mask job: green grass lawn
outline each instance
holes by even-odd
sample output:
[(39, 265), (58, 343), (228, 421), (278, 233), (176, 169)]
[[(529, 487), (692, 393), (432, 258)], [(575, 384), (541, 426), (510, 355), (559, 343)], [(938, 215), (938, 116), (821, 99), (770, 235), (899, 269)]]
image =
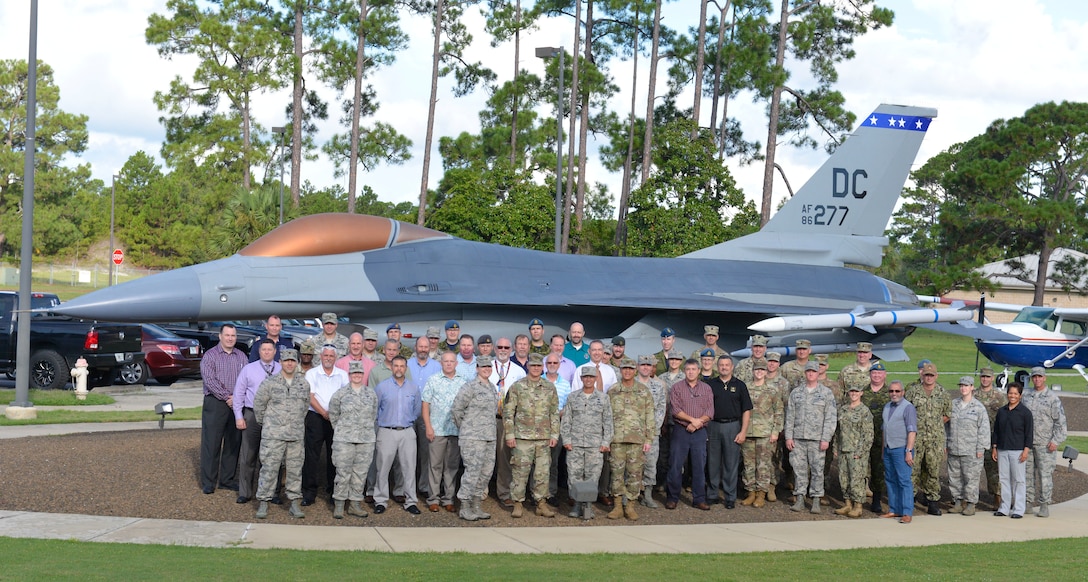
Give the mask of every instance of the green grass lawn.
[[(116, 403), (115, 399), (105, 394), (89, 392), (85, 401), (78, 400), (74, 391), (54, 390), (56, 391), (31, 389), (29, 393), (29, 400), (36, 406), (80, 406), (103, 405)], [(15, 389), (0, 389), (0, 404), (6, 405), (11, 403), (15, 397)]]
[(3, 578), (17, 580), (79, 579), (84, 582), (95, 580), (221, 580), (240, 577), (255, 580), (327, 580), (336, 578), (439, 581), (446, 580), (546, 580), (550, 581), (647, 580), (922, 580), (989, 580), (1009, 577), (1010, 566), (1030, 564), (1030, 578), (1037, 580), (1080, 579), (1088, 567), (1088, 552), (1084, 551), (1084, 540), (1072, 538), (1015, 543), (946, 545), (920, 547), (709, 555), (545, 554), (541, 555), (404, 553), (300, 551), (294, 550), (212, 549), (184, 547), (0, 538), (0, 555), (4, 556)]
[[(0, 415), (0, 426), (9, 426), (47, 424), (63, 424), (93, 422), (133, 422), (158, 420), (160, 416), (151, 411), (93, 411), (67, 410), (38, 410), (36, 419), (13, 420)], [(201, 407), (196, 407), (176, 409), (174, 414), (166, 416), (167, 421), (186, 420), (199, 420), (201, 416)]]

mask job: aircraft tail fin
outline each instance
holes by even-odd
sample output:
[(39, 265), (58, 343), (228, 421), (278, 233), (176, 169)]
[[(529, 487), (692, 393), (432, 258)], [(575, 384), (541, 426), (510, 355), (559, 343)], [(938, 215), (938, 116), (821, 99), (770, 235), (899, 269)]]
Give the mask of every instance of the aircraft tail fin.
[(928, 108), (882, 104), (861, 122), (859, 127), (772, 218), (759, 232), (686, 254), (686, 258), (730, 259), (837, 266), (847, 263), (874, 266), (880, 265), (887, 241), (884, 232), (927, 130), (938, 111)]

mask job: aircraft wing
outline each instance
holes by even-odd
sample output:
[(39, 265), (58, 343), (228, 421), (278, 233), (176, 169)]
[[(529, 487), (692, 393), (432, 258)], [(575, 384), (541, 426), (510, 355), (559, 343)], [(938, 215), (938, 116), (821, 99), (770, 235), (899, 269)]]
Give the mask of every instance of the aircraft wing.
[(924, 328), (947, 333), (964, 336), (990, 341), (1020, 341), (1020, 337), (1007, 333), (986, 325), (974, 323), (973, 327), (966, 326), (963, 322), (954, 323), (948, 322), (938, 322), (940, 323), (917, 324), (916, 327)]

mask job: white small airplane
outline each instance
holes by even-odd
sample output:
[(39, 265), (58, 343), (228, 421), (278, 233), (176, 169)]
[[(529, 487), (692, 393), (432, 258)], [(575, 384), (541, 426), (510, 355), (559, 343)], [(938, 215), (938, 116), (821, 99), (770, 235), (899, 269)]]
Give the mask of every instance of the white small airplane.
[(968, 301), (930, 296), (919, 296), (919, 302), (951, 304), (958, 301), (983, 312), (987, 310), (1018, 313), (1011, 323), (986, 324), (990, 327), (1015, 337), (1009, 338), (976, 338), (977, 349), (994, 363), (1008, 367), (1041, 367), (1076, 370), (1088, 382), (1088, 346), (1088, 308), (1062, 308), (1029, 306), (981, 301)]

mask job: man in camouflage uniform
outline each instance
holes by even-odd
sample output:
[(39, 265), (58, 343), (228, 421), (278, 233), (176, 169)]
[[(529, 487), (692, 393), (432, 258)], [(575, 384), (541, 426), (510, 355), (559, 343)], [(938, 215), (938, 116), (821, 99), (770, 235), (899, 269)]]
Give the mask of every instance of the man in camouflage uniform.
[(377, 349), (378, 341), (378, 335), (376, 331), (367, 327), (362, 333), (363, 343), (363, 348), (362, 353), (363, 357), (371, 359), (376, 364), (383, 362), (385, 358), (383, 353)]
[(500, 404), (498, 388), (488, 380), (493, 368), (490, 356), (476, 357), (477, 377), (463, 385), (454, 400), (451, 416), (458, 429), (459, 435), (458, 439), (464, 468), (461, 485), (457, 495), (461, 502), (460, 518), (469, 521), (490, 518), (490, 514), (483, 512), (480, 505), (487, 493), (487, 489), (495, 464), (495, 458), (497, 426), (495, 420)]
[(933, 363), (928, 359), (921, 359), (917, 365), (918, 371), (918, 378), (905, 386), (905, 393), (915, 389), (920, 388), (923, 383), (925, 365)]
[(526, 485), (530, 472), (534, 473), (532, 492), (537, 504), (536, 515), (550, 518), (556, 515), (545, 502), (548, 497), (548, 481), (551, 459), (551, 448), (556, 446), (559, 435), (559, 423), (558, 398), (554, 384), (543, 378), (543, 356), (538, 353), (531, 353), (528, 358), (528, 376), (516, 381), (508, 390), (503, 407), (504, 434), (507, 446), (512, 452), (512, 475), (511, 496), (515, 504), (510, 517), (517, 518), (523, 517)]
[(856, 358), (854, 362), (843, 367), (838, 376), (838, 391), (835, 396), (842, 404), (845, 400), (844, 396), (851, 387), (857, 386), (863, 390), (870, 385), (870, 380), (872, 349), (872, 344), (868, 342), (859, 342), (857, 345)]
[(614, 433), (610, 446), (611, 491), (615, 508), (606, 516), (610, 519), (618, 519), (625, 516), (632, 521), (639, 518), (635, 508), (635, 503), (641, 493), (646, 452), (650, 450), (655, 433), (655, 413), (653, 399), (648, 388), (636, 380), (637, 366), (633, 359), (623, 358), (620, 362), (622, 380), (612, 385), (608, 392), (612, 412)]
[[(792, 481), (792, 468), (789, 462), (789, 454), (785, 446), (785, 440), (780, 428), (778, 437), (772, 447), (772, 468), (769, 485), (765, 497), (766, 501), (773, 502), (777, 501), (776, 489), (779, 482), (778, 472), (781, 471), (782, 477), (787, 483)], [(782, 355), (777, 352), (768, 352), (766, 356), (767, 368), (766, 384), (778, 388), (783, 406), (783, 416), (788, 403), (791, 389), (797, 385), (782, 373), (785, 366), (779, 367)], [(797, 340), (802, 343), (809, 340)], [(803, 368), (801, 381), (803, 382)]]
[(626, 344), (626, 339), (622, 336), (615, 336), (612, 340), (611, 344), (608, 348), (606, 355), (611, 356), (608, 360), (609, 365), (613, 368), (616, 373), (617, 379), (620, 375), (620, 371), (619, 364), (625, 356)]
[(916, 408), (918, 421), (912, 476), (913, 488), (922, 494), (926, 502), (928, 514), (940, 516), (941, 512), (938, 502), (940, 498), (940, 482), (939, 477), (945, 449), (945, 426), (951, 416), (951, 401), (946, 390), (937, 381), (937, 370), (933, 363), (924, 364), (922, 375), (922, 382), (919, 387), (907, 390), (905, 397)]
[(874, 441), (873, 414), (861, 400), (863, 388), (852, 383), (848, 388), (848, 400), (838, 411), (837, 447), (839, 463), (839, 479), (844, 498), (844, 506), (835, 511), (836, 514), (856, 518), (861, 516), (866, 492), (866, 480), (869, 476), (869, 456)]
[(429, 342), (429, 353), (430, 359), (438, 361), (442, 352), (439, 346), (441, 339), (441, 332), (437, 326), (429, 326), (426, 332), (426, 336)]
[(654, 404), (654, 412), (655, 422), (652, 428), (653, 435), (650, 449), (646, 454), (643, 481), (643, 494), (639, 502), (646, 507), (655, 509), (660, 506), (652, 499), (652, 491), (657, 482), (657, 468), (660, 449), (660, 436), (667, 410), (668, 396), (668, 388), (663, 381), (653, 375), (656, 364), (655, 356), (640, 355), (638, 361), (638, 372), (637, 381), (649, 388)]
[(386, 332), (387, 340), (392, 340), (396, 342), (398, 347), (398, 352), (406, 361), (410, 361), (416, 354), (413, 350), (402, 342), (402, 330), (399, 323), (392, 323), (387, 327)]
[(811, 513), (820, 513), (820, 499), (824, 494), (824, 479), (823, 472), (824, 462), (837, 420), (837, 411), (832, 391), (818, 381), (819, 367), (815, 362), (809, 362), (805, 367), (806, 382), (792, 391), (787, 407), (784, 434), (796, 477), (794, 489), (795, 502), (790, 509), (798, 512), (803, 510), (806, 492), (812, 496)]
[(719, 327), (716, 325), (706, 325), (704, 328), (704, 335), (705, 345), (694, 351), (691, 356), (692, 359), (699, 359), (701, 354), (704, 350), (709, 349), (713, 352), (712, 357), (712, 367), (715, 360), (721, 355), (727, 355), (726, 351), (718, 346), (717, 343), (719, 336)]
[(753, 381), (747, 384), (748, 393), (753, 405), (746, 438), (741, 446), (744, 472), (742, 479), (749, 494), (740, 504), (760, 508), (764, 507), (774, 471), (774, 466), (772, 462), (773, 452), (777, 447), (777, 442), (784, 425), (784, 408), (782, 395), (779, 386), (766, 382), (767, 365), (765, 361), (758, 360), (752, 364)]
[(449, 351), (458, 352), (460, 341), (460, 330), (459, 323), (454, 320), (448, 320), (445, 324), (444, 329), (445, 339), (438, 343), (438, 349), (441, 351)]
[(534, 318), (529, 323), (530, 346), (529, 349), (530, 353), (536, 353), (544, 356), (551, 352), (550, 343), (545, 338), (545, 331), (543, 321), (538, 318)]
[(886, 382), (887, 373), (884, 364), (879, 361), (871, 365), (870, 370), (868, 387), (862, 391), (861, 401), (870, 410), (872, 417), (874, 437), (869, 456), (869, 488), (872, 492), (872, 502), (870, 510), (878, 515), (884, 514), (881, 499), (886, 492), (884, 470), (882, 436), (883, 432), (883, 414), (884, 406), (891, 401)]
[(254, 414), (257, 422), (262, 425), (260, 452), (261, 467), (259, 475), (257, 497), (260, 503), (256, 515), (260, 519), (267, 518), (268, 504), (274, 494), (281, 464), (286, 465), (285, 485), (287, 497), (291, 500), (289, 514), (293, 517), (302, 519), (305, 515), (300, 507), (304, 454), (305, 417), (310, 403), (310, 387), (301, 373), (297, 371), (298, 355), (297, 350), (285, 349), (280, 354), (282, 368), (280, 373), (269, 377), (262, 382), (254, 398)]
[[(613, 435), (612, 413), (609, 397), (596, 389), (597, 373), (595, 366), (587, 365), (581, 368), (580, 375), (583, 382), (582, 389), (571, 393), (563, 409), (560, 432), (563, 445), (567, 452), (568, 479), (570, 483), (580, 482), (595, 483), (599, 480), (603, 464), (604, 453), (609, 451)], [(593, 518), (592, 502), (574, 503), (570, 517), (581, 517), (586, 520)]]
[(1049, 505), (1052, 501), (1053, 473), (1057, 457), (1057, 446), (1066, 440), (1067, 434), (1067, 422), (1062, 403), (1058, 396), (1047, 387), (1045, 368), (1035, 366), (1031, 371), (1031, 381), (1034, 389), (1026, 391), (1022, 397), (1022, 401), (1032, 413), (1034, 432), (1032, 448), (1027, 460), (1026, 473), (1026, 502), (1030, 508), (1037, 501), (1039, 505), (1035, 515), (1045, 518), (1049, 516)]
[(949, 488), (953, 499), (953, 507), (948, 511), (973, 517), (979, 494), (979, 479), (983, 463), (982, 459), (991, 444), (988, 415), (983, 404), (973, 396), (975, 379), (971, 376), (962, 376), (958, 384), (961, 396), (952, 403), (950, 417), (947, 428), (946, 446), (948, 457)]
[(316, 353), (316, 347), (311, 338), (311, 339), (303, 342), (300, 346), (298, 351), (300, 359), (298, 363), (298, 373), (303, 375), (311, 369), (315, 367), (313, 360)]
[[(667, 421), (673, 417), (667, 396), (666, 413), (666, 421), (661, 429), (660, 450), (657, 466), (657, 489), (659, 493), (664, 493), (669, 464), (669, 455), (671, 450), (670, 437), (674, 422)], [(685, 380), (685, 376), (682, 367), (684, 360), (683, 354), (678, 349), (671, 349), (667, 355), (667, 370), (658, 376), (665, 384), (667, 394), (671, 394), (671, 390), (674, 385)]]
[(751, 351), (752, 355), (739, 361), (736, 366), (733, 376), (747, 384), (753, 380), (753, 363), (757, 360), (766, 360), (767, 345), (768, 339), (761, 335), (753, 335), (751, 341)]
[[(654, 354), (656, 364), (655, 375), (660, 376), (669, 370), (668, 359), (668, 354), (673, 348), (676, 332), (670, 327), (666, 327), (661, 330), (660, 334), (662, 350)], [(680, 377), (677, 381), (684, 375), (680, 371)]]
[(796, 359), (782, 365), (781, 370), (782, 375), (786, 378), (791, 389), (804, 382), (804, 366), (808, 363), (811, 353), (811, 341), (807, 339), (800, 339), (795, 342)]
[(818, 366), (818, 381), (831, 389), (833, 393), (838, 389), (838, 384), (829, 381), (828, 376), (829, 363), (827, 354), (819, 354), (814, 358)]
[(336, 468), (336, 474), (333, 494), (335, 519), (343, 519), (345, 501), (351, 500), (347, 512), (351, 515), (365, 517), (369, 514), (360, 506), (365, 494), (366, 477), (374, 456), (376, 437), (376, 420), (378, 403), (376, 393), (362, 380), (366, 370), (362, 361), (349, 362), (349, 373), (350, 383), (334, 393), (329, 402), (328, 413), (334, 429), (332, 460)]
[(349, 339), (345, 336), (337, 331), (339, 321), (336, 314), (331, 312), (322, 313), (321, 319), (322, 325), (322, 333), (315, 338), (315, 343), (320, 345), (331, 344), (336, 346), (337, 358), (347, 355), (349, 348)]
[[(994, 388), (994, 370), (989, 367), (983, 367), (979, 373), (979, 389), (975, 392), (975, 396), (987, 409), (991, 434), (998, 410), (1008, 404), (1008, 399), (1004, 393)], [(987, 489), (994, 497), (995, 510), (1001, 507), (1001, 494), (997, 463), (990, 454), (986, 454), (983, 459), (987, 483)]]

